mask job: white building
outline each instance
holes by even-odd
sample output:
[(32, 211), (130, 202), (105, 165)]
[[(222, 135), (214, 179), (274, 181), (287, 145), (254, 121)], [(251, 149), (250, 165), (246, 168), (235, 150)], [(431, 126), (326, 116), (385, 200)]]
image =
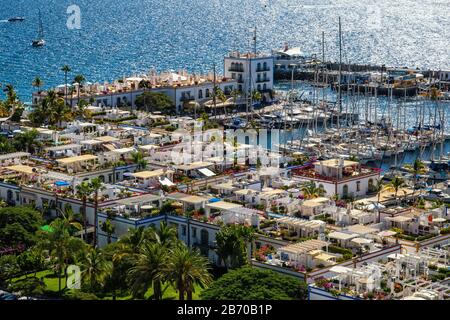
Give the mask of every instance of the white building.
[[(140, 87), (140, 83), (144, 82), (148, 83), (148, 87), (145, 91), (162, 92), (169, 96), (179, 113), (188, 103), (195, 102), (202, 104), (212, 99), (214, 84), (218, 87), (228, 96), (237, 86), (237, 81), (233, 79), (217, 75), (214, 83), (214, 77), (211, 73), (204, 76), (189, 74), (186, 71), (157, 73), (152, 70), (148, 75), (144, 75), (137, 77), (124, 78), (110, 83), (102, 83), (86, 84), (82, 88), (74, 87), (75, 93), (64, 97), (65, 87), (57, 87), (55, 90), (60, 97), (65, 99), (66, 103), (72, 106), (76, 106), (78, 102), (78, 90), (80, 90), (80, 99), (91, 103), (95, 106), (101, 106), (115, 107), (127, 105), (135, 108), (136, 98), (144, 92), (144, 89)], [(36, 92), (32, 94), (32, 101), (36, 104), (47, 95), (47, 91), (41, 91), (40, 93)]]
[(441, 70), (438, 72), (438, 76), (439, 80), (443, 81), (450, 82), (450, 70)]
[(282, 49), (276, 49), (272, 50), (272, 54), (274, 58), (274, 64), (275, 70), (280, 71), (286, 71), (291, 72), (293, 68), (305, 67), (313, 61), (313, 57), (310, 57), (303, 53), (299, 47), (294, 47), (290, 48), (286, 42)]
[(374, 184), (379, 176), (379, 171), (371, 168), (364, 168), (357, 162), (340, 159), (332, 159), (328, 160), (320, 161), (314, 163), (314, 168), (308, 168), (293, 172), (303, 180), (312, 181), (318, 186), (322, 188), (325, 192), (326, 196), (331, 196), (338, 195), (342, 198), (352, 197), (365, 196)]
[(224, 74), (226, 78), (230, 78), (237, 81), (237, 89), (243, 93), (249, 93), (255, 90), (262, 92), (265, 92), (273, 89), (273, 70), (274, 64), (272, 56), (260, 54), (232, 52), (228, 56), (224, 58)]

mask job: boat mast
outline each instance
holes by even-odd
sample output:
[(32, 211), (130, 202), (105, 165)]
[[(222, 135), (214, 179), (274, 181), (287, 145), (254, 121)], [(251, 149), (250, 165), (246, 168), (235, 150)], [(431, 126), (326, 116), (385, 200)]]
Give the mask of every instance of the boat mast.
[(338, 130), (340, 127), (340, 114), (342, 111), (342, 98), (341, 87), (342, 67), (342, 42), (341, 23), (341, 18), (339, 15), (339, 70), (338, 89), (338, 111), (337, 124)]
[[(325, 34), (323, 30), (322, 33), (322, 106), (324, 107), (325, 105), (325, 58)], [(326, 109), (324, 108), (323, 109), (324, 118), (323, 123), (324, 127), (324, 131), (326, 131), (327, 127), (327, 116)]]
[(39, 22), (38, 33), (38, 37), (39, 39), (43, 39), (44, 34), (43, 33), (43, 27), (42, 23), (41, 12), (39, 8)]
[(213, 114), (215, 118), (217, 113), (216, 108), (216, 95), (217, 91), (216, 84), (216, 65), (214, 62), (213, 67), (213, 107), (214, 109)]

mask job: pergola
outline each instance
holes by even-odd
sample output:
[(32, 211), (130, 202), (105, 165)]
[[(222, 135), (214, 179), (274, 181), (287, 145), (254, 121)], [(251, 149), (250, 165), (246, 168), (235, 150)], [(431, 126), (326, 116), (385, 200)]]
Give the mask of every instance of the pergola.
[(214, 209), (222, 212), (223, 211), (239, 208), (243, 207), (242, 205), (230, 202), (222, 201), (216, 201), (218, 202), (214, 202), (208, 203), (206, 204), (205, 209), (206, 216), (210, 217), (209, 216), (211, 209)]
[(324, 247), (328, 248), (328, 243), (324, 241), (312, 239), (313, 240), (308, 240), (303, 242), (299, 242), (294, 244), (290, 244), (286, 246), (280, 248), (276, 251), (280, 256), (282, 260), (286, 261), (287, 260), (291, 262), (300, 263), (303, 261), (306, 261), (306, 255), (312, 251), (316, 250), (320, 250)]
[(115, 138), (117, 137), (107, 136), (100, 136), (102, 137), (97, 137), (93, 139), (99, 141), (106, 143), (119, 141), (121, 139)]
[(284, 217), (278, 218), (276, 220), (278, 226), (284, 226), (288, 228), (288, 230), (292, 229), (296, 231), (298, 235), (304, 236), (308, 236), (315, 233), (319, 233), (322, 231), (326, 224), (324, 221), (318, 220), (308, 220), (291, 217)]
[(22, 158), (29, 158), (31, 154), (27, 152), (13, 152), (15, 153), (11, 153), (0, 155), (0, 163), (4, 164), (5, 163), (13, 163), (18, 164)]
[(241, 224), (247, 223), (254, 226), (259, 227), (260, 213), (262, 212), (254, 209), (243, 207), (234, 208), (224, 211), (220, 217), (222, 221), (226, 224), (232, 224), (236, 223)]
[(69, 170), (69, 167), (73, 167), (72, 168), (75, 172), (80, 171), (83, 167), (83, 166), (87, 167), (89, 163), (94, 167), (97, 159), (98, 159), (98, 157), (93, 155), (87, 154), (85, 155), (77, 156), (73, 157), (69, 157), (56, 160), (59, 164), (63, 166)]
[(131, 175), (136, 179), (137, 183), (142, 184), (146, 186), (149, 186), (151, 180), (154, 179), (159, 181), (160, 177), (166, 177), (166, 175), (171, 183), (173, 172), (175, 171), (162, 169), (156, 169), (158, 170), (153, 170), (149, 171), (149, 170), (138, 172), (132, 173)]

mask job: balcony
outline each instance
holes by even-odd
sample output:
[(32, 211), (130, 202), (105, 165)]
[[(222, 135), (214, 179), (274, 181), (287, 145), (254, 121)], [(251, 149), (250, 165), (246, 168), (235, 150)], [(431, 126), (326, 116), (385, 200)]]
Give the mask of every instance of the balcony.
[(195, 97), (191, 96), (182, 96), (180, 99), (181, 102), (194, 101), (195, 99)]
[(270, 71), (270, 68), (268, 67), (260, 67), (262, 68), (258, 68), (257, 67), (256, 72), (266, 72)]
[(244, 69), (242, 68), (233, 67), (229, 67), (228, 70), (228, 71), (233, 72), (244, 72)]
[(256, 83), (261, 83), (270, 82), (270, 79), (268, 78), (264, 78), (262, 79), (258, 79), (257, 78)]
[(243, 84), (244, 83), (244, 79), (240, 78), (238, 80), (237, 78), (237, 83)]

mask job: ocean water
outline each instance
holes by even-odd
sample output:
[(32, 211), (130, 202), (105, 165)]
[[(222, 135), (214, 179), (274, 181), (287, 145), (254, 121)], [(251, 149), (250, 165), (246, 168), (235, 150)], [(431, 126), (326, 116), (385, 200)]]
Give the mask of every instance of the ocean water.
[[(344, 61), (363, 63), (384, 63), (391, 66), (405, 66), (436, 69), (450, 69), (450, 0), (378, 0), (374, 6), (374, 0), (32, 0), (0, 0), (0, 84), (13, 83), (23, 101), (30, 101), (32, 89), (31, 82), (38, 74), (43, 80), (46, 88), (64, 83), (64, 76), (60, 69), (63, 64), (69, 64), (73, 71), (70, 77), (81, 72), (89, 82), (111, 80), (147, 70), (152, 67), (163, 70), (184, 68), (192, 72), (206, 72), (212, 69), (214, 62), (221, 69), (224, 55), (231, 50), (247, 50), (251, 49), (251, 28), (257, 26), (257, 49), (263, 51), (281, 47), (287, 41), (293, 46), (300, 46), (304, 52), (321, 54), (321, 34), (325, 31), (326, 59), (336, 60), (338, 53), (338, 17), (341, 16), (344, 49), (343, 54)], [(71, 5), (78, 5), (81, 13), (81, 29), (71, 29), (67, 27), (67, 8)], [(31, 41), (37, 34), (39, 8), (42, 14), (46, 44), (44, 48), (31, 48)], [(4, 20), (14, 16), (25, 16), (25, 22), (8, 23)]]

